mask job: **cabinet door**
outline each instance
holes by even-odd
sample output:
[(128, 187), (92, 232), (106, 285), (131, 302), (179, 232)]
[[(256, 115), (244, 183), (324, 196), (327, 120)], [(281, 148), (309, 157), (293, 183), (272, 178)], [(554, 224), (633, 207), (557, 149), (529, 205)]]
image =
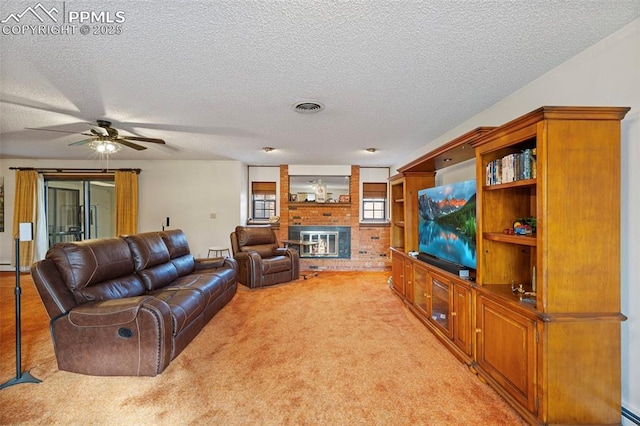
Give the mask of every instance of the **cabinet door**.
[(471, 290), (459, 284), (454, 283), (453, 290), (453, 309), (451, 314), (453, 321), (453, 339), (455, 344), (466, 354), (472, 356), (471, 321)]
[(408, 301), (413, 299), (413, 263), (408, 257), (404, 263), (404, 277), (405, 283), (404, 281), (405, 291), (405, 297)]
[(430, 319), (442, 333), (450, 339), (453, 339), (453, 324), (451, 320), (452, 283), (446, 279), (436, 274), (431, 273), (429, 282), (430, 286), (430, 295), (429, 299), (430, 307)]
[(424, 316), (429, 317), (429, 306), (428, 299), (430, 296), (427, 291), (429, 276), (428, 271), (423, 267), (416, 263), (414, 263), (413, 272), (413, 281), (412, 292), (413, 296), (412, 301), (413, 304)]
[(392, 250), (392, 282), (393, 288), (397, 294), (404, 298), (405, 294), (405, 280), (404, 276), (405, 270), (405, 263), (404, 256)]
[(536, 335), (535, 320), (528, 318), (482, 295), (478, 297), (476, 330), (477, 342), (477, 361), (479, 366), (495, 380), (526, 408), (535, 414)]

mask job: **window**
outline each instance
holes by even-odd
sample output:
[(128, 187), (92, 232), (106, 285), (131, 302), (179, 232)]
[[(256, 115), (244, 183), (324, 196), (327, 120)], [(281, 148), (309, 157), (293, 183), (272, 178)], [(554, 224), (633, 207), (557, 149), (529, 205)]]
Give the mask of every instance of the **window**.
[(252, 182), (252, 215), (254, 220), (266, 220), (270, 217), (276, 215), (276, 182)]
[(115, 188), (112, 176), (103, 176), (93, 177), (76, 175), (72, 176), (61, 177), (54, 174), (45, 174), (46, 196), (45, 202), (50, 246), (58, 242), (75, 241), (93, 238), (104, 238), (116, 236), (116, 229)]
[(363, 221), (381, 221), (386, 219), (387, 187), (387, 183), (363, 183), (363, 198), (362, 202), (363, 216)]

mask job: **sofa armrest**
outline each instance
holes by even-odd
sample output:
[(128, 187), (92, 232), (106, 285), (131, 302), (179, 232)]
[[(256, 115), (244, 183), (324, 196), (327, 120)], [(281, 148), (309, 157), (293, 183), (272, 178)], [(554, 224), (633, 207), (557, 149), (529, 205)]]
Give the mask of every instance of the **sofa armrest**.
[(291, 261), (291, 280), (297, 280), (300, 276), (300, 264), (299, 253), (296, 249), (290, 248), (283, 248), (286, 252), (286, 256), (290, 257)]
[(285, 247), (280, 247), (276, 249), (276, 254), (279, 255), (283, 256), (287, 256), (295, 260), (299, 258), (299, 253), (297, 250), (290, 247), (284, 248)]
[(227, 257), (221, 257), (217, 258), (201, 258), (195, 260), (195, 270), (199, 271), (214, 270), (221, 268), (230, 268), (234, 270), (237, 275), (238, 271), (238, 263), (235, 259)]
[(238, 266), (238, 281), (244, 284), (250, 288), (261, 287), (262, 285), (262, 258), (257, 252), (251, 251), (239, 252), (234, 254), (234, 258)]
[(217, 257), (215, 258), (195, 258), (195, 269), (197, 270), (217, 268), (224, 266), (225, 257)]
[(172, 351), (172, 324), (170, 308), (165, 302), (150, 296), (133, 297), (86, 303), (75, 308), (67, 314), (52, 320), (51, 327), (58, 367), (62, 370), (85, 374), (103, 376), (156, 376), (170, 364)]
[(69, 312), (68, 317), (69, 321), (77, 327), (106, 327), (125, 324), (128, 324), (135, 320), (139, 313), (139, 311), (145, 302), (149, 302), (155, 298), (149, 296), (134, 297), (87, 303), (79, 306)]

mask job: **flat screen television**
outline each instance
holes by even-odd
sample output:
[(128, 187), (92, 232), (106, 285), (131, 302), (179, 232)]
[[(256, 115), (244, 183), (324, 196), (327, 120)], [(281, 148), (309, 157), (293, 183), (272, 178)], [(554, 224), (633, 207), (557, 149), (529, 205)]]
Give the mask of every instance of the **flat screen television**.
[(476, 179), (419, 190), (418, 194), (419, 215), (418, 222), (419, 248), (419, 259), (436, 264), (444, 269), (454, 273), (463, 269), (476, 269)]

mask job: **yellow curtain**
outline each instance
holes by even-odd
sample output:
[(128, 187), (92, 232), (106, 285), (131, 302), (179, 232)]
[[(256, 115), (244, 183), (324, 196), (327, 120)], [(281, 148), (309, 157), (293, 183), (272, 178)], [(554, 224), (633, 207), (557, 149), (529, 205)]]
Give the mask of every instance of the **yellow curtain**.
[(133, 234), (137, 232), (138, 209), (138, 174), (134, 171), (116, 171), (114, 177), (115, 185), (116, 207), (116, 235), (122, 235)]
[[(15, 196), (14, 203), (13, 228), (13, 234), (14, 238), (19, 238), (19, 223), (30, 223), (34, 224), (36, 219), (36, 205), (37, 195), (38, 173), (36, 170), (20, 170), (16, 172)], [(28, 269), (33, 262), (34, 245), (34, 241), (20, 241), (20, 264), (19, 266), (21, 270)]]

